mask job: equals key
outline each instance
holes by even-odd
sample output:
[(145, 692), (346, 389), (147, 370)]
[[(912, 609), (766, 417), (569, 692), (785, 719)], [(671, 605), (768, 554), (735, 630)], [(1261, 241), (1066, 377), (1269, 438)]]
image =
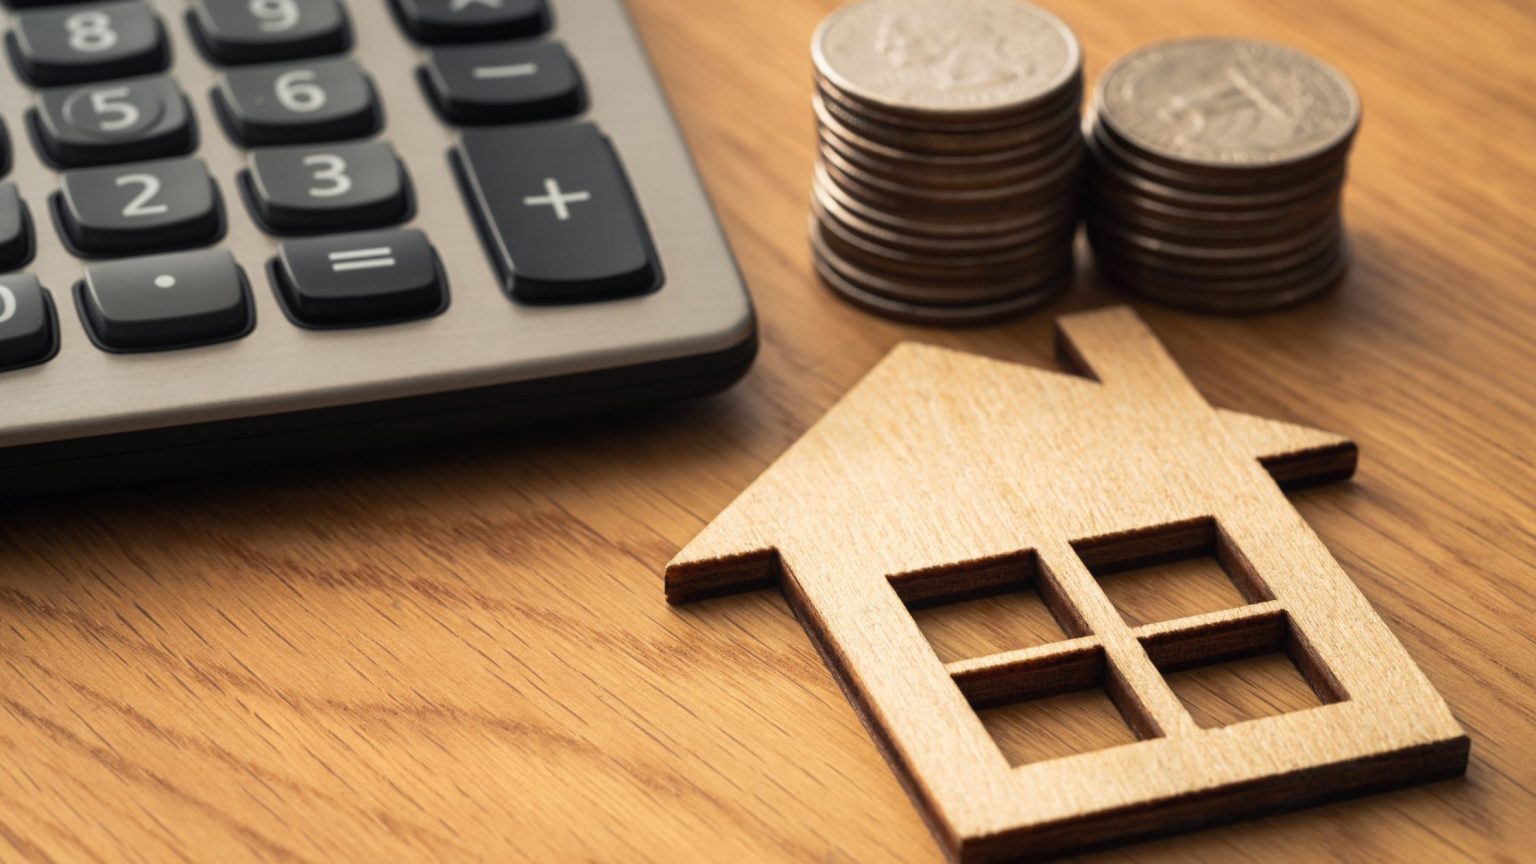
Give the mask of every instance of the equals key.
[(566, 49), (558, 43), (539, 42), (438, 48), (431, 52), (420, 76), (434, 104), (450, 123), (471, 125), (534, 121), (574, 116), (585, 106), (584, 89), (578, 72)]
[(357, 327), (408, 320), (436, 314), (447, 306), (447, 291), (441, 265), (425, 234), (416, 228), (365, 232), (285, 241), (272, 265), (273, 279), (288, 315), (299, 324), (316, 328)]

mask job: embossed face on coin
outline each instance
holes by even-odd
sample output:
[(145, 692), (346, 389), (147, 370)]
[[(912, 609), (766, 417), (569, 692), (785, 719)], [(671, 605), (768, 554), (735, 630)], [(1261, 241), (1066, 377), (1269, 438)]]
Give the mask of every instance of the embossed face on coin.
[(818, 69), (834, 86), (856, 98), (900, 110), (939, 113), (981, 113), (1017, 109), (1056, 94), (1076, 74), (1081, 62), (1080, 46), (1065, 24), (1045, 11), (1016, 0), (864, 0), (839, 9), (824, 22), (813, 39), (813, 53)]
[(1151, 154), (1185, 163), (1215, 167), (1264, 167), (1299, 161), (1326, 153), (1348, 140), (1359, 125), (1359, 96), (1346, 78), (1330, 66), (1290, 48), (1258, 41), (1223, 38), (1199, 38), (1167, 42), (1145, 48), (1116, 63), (1102, 77), (1097, 102), (1101, 120), (1135, 147)]

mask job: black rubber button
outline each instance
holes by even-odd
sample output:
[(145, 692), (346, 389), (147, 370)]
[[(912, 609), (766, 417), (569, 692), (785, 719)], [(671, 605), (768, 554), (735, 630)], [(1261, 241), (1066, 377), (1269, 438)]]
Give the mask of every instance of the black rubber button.
[(424, 232), (413, 229), (362, 232), (283, 242), (273, 268), (275, 286), (290, 315), (299, 323), (317, 327), (349, 327), (401, 321), (433, 315), (442, 310), (447, 302), (446, 285), (438, 259)]
[(557, 43), (535, 42), (439, 48), (432, 51), (421, 74), (433, 101), (447, 120), (459, 124), (480, 124), (522, 122), (576, 115), (585, 106), (582, 83), (574, 63), (564, 47)]
[(0, 277), (0, 372), (37, 364), (51, 358), (57, 351), (57, 325), (52, 301), (35, 276), (28, 274), (13, 274)]
[(244, 274), (227, 250), (205, 250), (140, 258), (90, 265), (76, 291), (83, 315), (96, 342), (103, 349), (126, 352), (155, 351), (215, 343), (241, 337), (254, 326), (254, 312)]
[(391, 145), (383, 140), (358, 143), (319, 145), (291, 148), (262, 148), (251, 153), (249, 169), (243, 178), (251, 205), (261, 223), (271, 232), (281, 234), (343, 231), (379, 227), (399, 222), (409, 214), (410, 203), (405, 172)]
[(197, 139), (194, 124), (185, 96), (169, 77), (152, 77), (74, 87), (54, 88), (40, 91), (32, 117), (42, 155), (55, 165), (73, 167), (139, 161), (191, 153)]
[(338, 0), (196, 0), (188, 15), (192, 31), (203, 51), (215, 63), (230, 65), (271, 62), (341, 53), (350, 47), (350, 30), (346, 15)]
[(526, 301), (558, 303), (641, 294), (657, 288), (662, 277), (650, 236), (616, 153), (594, 124), (559, 124), (465, 131), (454, 153), (468, 202), (480, 226), (489, 251), (513, 297)]
[(86, 255), (116, 255), (166, 251), (212, 243), (223, 231), (222, 202), (202, 159), (183, 158), (115, 167), (80, 169), (61, 174), (61, 190), (55, 197), (55, 209), (63, 232), (75, 249)]
[(32, 257), (34, 246), (31, 221), (25, 205), (14, 183), (0, 183), (0, 270), (11, 270), (21, 267)]
[(230, 70), (221, 75), (215, 94), (215, 104), (232, 138), (244, 146), (260, 146), (309, 143), (364, 137), (376, 131), (382, 122), (381, 111), (373, 85), (354, 60), (345, 58), (300, 63), (256, 66)]
[(15, 16), (15, 25), (7, 37), (15, 67), (28, 84), (40, 86), (80, 83), (159, 72), (168, 66), (170, 54), (165, 32), (158, 18), (143, 0), (126, 0), (122, 2), (76, 3), (62, 8), (23, 12)]
[(546, 0), (394, 0), (394, 6), (404, 28), (413, 39), (426, 43), (491, 41), (541, 34), (550, 27), (550, 13)]

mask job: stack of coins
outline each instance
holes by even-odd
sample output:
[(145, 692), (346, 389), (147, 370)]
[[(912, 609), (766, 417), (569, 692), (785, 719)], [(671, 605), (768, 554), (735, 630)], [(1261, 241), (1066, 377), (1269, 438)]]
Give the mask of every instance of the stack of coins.
[(1356, 91), (1342, 74), (1316, 59), (1282, 46), (1242, 39), (1195, 38), (1157, 44), (1125, 57), (1104, 73), (1096, 93), (1088, 137), (1091, 160), (1088, 206), (1088, 234), (1100, 272), (1129, 291), (1171, 304), (1210, 311), (1255, 311), (1276, 308), (1319, 293), (1339, 281), (1350, 259), (1340, 211), (1347, 158), (1362, 112)]
[(1028, 310), (1053, 297), (1069, 283), (1072, 271), (1071, 247), (1080, 213), (1083, 158), (1080, 111), (1083, 90), (1080, 47), (1073, 33), (1055, 16), (1019, 0), (862, 0), (841, 8), (826, 20), (814, 35), (819, 158), (814, 177), (811, 233), (817, 268), (826, 285), (854, 304), (897, 318), (931, 324), (979, 323)]

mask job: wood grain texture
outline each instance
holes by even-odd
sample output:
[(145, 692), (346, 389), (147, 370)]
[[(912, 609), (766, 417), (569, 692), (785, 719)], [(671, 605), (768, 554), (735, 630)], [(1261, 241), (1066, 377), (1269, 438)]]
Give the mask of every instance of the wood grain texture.
[[(657, 570), (899, 341), (911, 338), (1046, 367), (1054, 316), (1119, 300), (1085, 270), (1075, 289), (1043, 312), (1006, 326), (951, 332), (902, 327), (850, 310), (814, 283), (804, 236), (813, 148), (807, 40), (830, 0), (631, 0), (759, 303), (766, 345), (758, 368), (734, 391), (700, 404), (392, 457), (0, 507), (0, 860), (47, 861), (940, 861), (942, 854), (779, 595), (764, 591), (676, 610), (659, 601)], [(1354, 482), (1302, 491), (1292, 501), (1448, 703), (1473, 740), (1467, 777), (1106, 852), (1097, 861), (1523, 861), (1536, 840), (1536, 473), (1529, 450), (1536, 421), (1536, 250), (1536, 65), (1536, 13), (1518, 1), (1198, 0), (1164, 4), (1117, 0), (1050, 2), (1083, 39), (1090, 78), (1114, 57), (1151, 40), (1204, 32), (1266, 36), (1321, 54), (1352, 76), (1367, 106), (1346, 205), (1357, 261), (1343, 290), (1291, 312), (1227, 319), (1136, 306), (1211, 404), (1347, 433), (1364, 453)]]
[[(1348, 476), (1356, 466), (1356, 446), (1335, 435), (1211, 409), (1134, 311), (1121, 306), (1061, 318), (1058, 352), (1088, 377), (1070, 376), (914, 343), (900, 344), (678, 554), (665, 573), (667, 599), (684, 603), (762, 584), (764, 568), (787, 597), (949, 855), (966, 864), (1048, 856), (1347, 794), (1462, 773), (1469, 743), (1444, 703), (1286, 498), (1265, 466), (1297, 483)], [(1034, 587), (1065, 632), (1054, 645), (945, 662), (909, 608), (1017, 586)], [(1201, 724), (1164, 677), (1180, 670), (1262, 655), (1289, 657), (1323, 702), (1243, 722)], [(987, 728), (975, 709), (1081, 691), (1103, 692), (1141, 741), (1085, 747), (1039, 759), (1007, 759), (1006, 735)], [(1230, 609), (1140, 624), (1115, 603), (1100, 583), (1130, 578), (1160, 581), (1155, 570), (1190, 557), (1212, 561), (1240, 594)]]

